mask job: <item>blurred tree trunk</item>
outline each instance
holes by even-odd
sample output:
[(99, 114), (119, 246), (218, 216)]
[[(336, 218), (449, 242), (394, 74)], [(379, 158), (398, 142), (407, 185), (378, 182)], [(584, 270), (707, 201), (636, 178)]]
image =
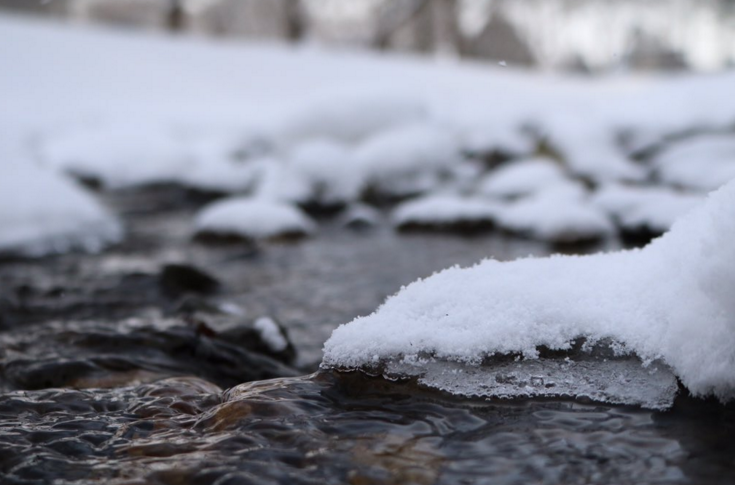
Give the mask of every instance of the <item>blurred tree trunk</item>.
[(462, 41), (459, 29), (458, 14), (458, 0), (393, 0), (385, 3), (378, 13), (376, 31), (373, 44), (379, 49), (391, 49), (424, 52), (438, 52), (460, 53), (462, 48)]
[(433, 0), (431, 3), (433, 23), (434, 38), (433, 42), (435, 51), (448, 54), (459, 55), (463, 52), (463, 41), (459, 26), (459, 0)]
[(169, 0), (169, 9), (167, 17), (167, 29), (173, 32), (178, 32), (184, 30), (186, 21), (184, 9), (181, 0)]
[(284, 17), (286, 35), (287, 39), (294, 42), (301, 40), (304, 36), (306, 28), (306, 17), (305, 10), (302, 4), (301, 0), (285, 0)]

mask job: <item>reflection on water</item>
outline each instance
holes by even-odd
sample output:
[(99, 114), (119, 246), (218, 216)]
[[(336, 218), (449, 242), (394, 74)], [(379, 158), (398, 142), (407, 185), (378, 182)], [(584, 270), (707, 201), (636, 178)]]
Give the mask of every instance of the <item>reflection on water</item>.
[(410, 382), (391, 382), (356, 374), (321, 374), (296, 378), (287, 378), (240, 385), (222, 393), (216, 386), (195, 378), (181, 378), (109, 391), (52, 390), (8, 393), (0, 398), (2, 471), (11, 483), (48, 483), (53, 477), (71, 481), (119, 483), (288, 483), (413, 484), (644, 483), (720, 483), (732, 475), (732, 443), (723, 446), (722, 439), (732, 432), (732, 417), (721, 408), (709, 415), (706, 403), (660, 415), (639, 409), (566, 401), (499, 401), (461, 400), (422, 390)]

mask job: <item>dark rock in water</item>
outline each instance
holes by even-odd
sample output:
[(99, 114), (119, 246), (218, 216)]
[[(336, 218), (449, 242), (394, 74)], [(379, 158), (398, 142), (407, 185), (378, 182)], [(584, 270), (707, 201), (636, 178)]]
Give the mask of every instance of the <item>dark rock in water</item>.
[(114, 190), (107, 193), (107, 197), (114, 206), (118, 207), (123, 215), (143, 215), (164, 212), (177, 211), (183, 209), (197, 209), (213, 201), (229, 195), (225, 192), (188, 187), (175, 183), (156, 183), (142, 186)]
[[(202, 230), (197, 232), (192, 239), (195, 241), (206, 245), (215, 246), (243, 246), (249, 249), (254, 253), (257, 252), (258, 244), (257, 240), (246, 235), (234, 232)], [(280, 233), (280, 234), (263, 239), (262, 241), (280, 243), (291, 243), (300, 241), (308, 237), (308, 233), (298, 230), (293, 230)]]
[(641, 226), (636, 228), (621, 228), (620, 235), (621, 239), (625, 247), (630, 248), (642, 247), (646, 245), (656, 238), (664, 234), (660, 231), (654, 230), (647, 226)]
[(207, 273), (203, 270), (187, 264), (165, 264), (161, 270), (159, 280), (160, 288), (163, 294), (169, 297), (177, 297), (189, 293), (203, 294), (207, 295), (215, 293), (220, 287), (219, 281)]
[(341, 212), (346, 206), (346, 202), (328, 202), (315, 198), (298, 204), (301, 209), (311, 216), (317, 219), (324, 219), (333, 217)]
[(269, 356), (288, 365), (293, 365), (296, 357), (296, 351), (284, 327), (271, 319), (267, 319), (276, 327), (273, 330), (277, 331), (276, 339), (281, 340), (274, 344), (272, 336), (267, 335), (265, 329), (259, 328), (255, 325), (241, 325), (225, 330), (219, 334), (219, 338), (252, 351)]
[(491, 231), (495, 228), (494, 222), (489, 219), (477, 219), (467, 220), (459, 219), (455, 221), (447, 222), (417, 222), (413, 221), (400, 224), (396, 228), (401, 232), (407, 233), (414, 232), (437, 232), (452, 233), (469, 236), (483, 233)]
[(181, 299), (177, 300), (173, 307), (170, 309), (169, 314), (183, 316), (192, 316), (200, 313), (211, 314), (221, 314), (222, 312), (221, 308), (215, 303), (207, 299), (191, 294), (185, 294)]
[(42, 389), (52, 387), (88, 388), (93, 387), (116, 387), (174, 376), (189, 375), (198, 376), (225, 387), (248, 381), (296, 375), (294, 370), (271, 357), (272, 352), (261, 353), (254, 349), (264, 348), (255, 337), (249, 346), (240, 341), (229, 341), (230, 336), (207, 330), (207, 326), (170, 321), (147, 322), (135, 320), (111, 324), (103, 324), (99, 322), (57, 322), (12, 332), (3, 339), (11, 352), (0, 357), (0, 387), (15, 389)]
[(370, 206), (362, 204), (356, 204), (344, 210), (337, 220), (338, 226), (357, 231), (361, 231), (369, 229), (377, 225), (381, 218), (380, 212), (376, 209)]
[(477, 160), (483, 163), (488, 170), (493, 170), (511, 161), (519, 158), (526, 154), (517, 153), (501, 147), (495, 147), (484, 150), (479, 150), (475, 149), (471, 150), (465, 150), (464, 156), (470, 159)]

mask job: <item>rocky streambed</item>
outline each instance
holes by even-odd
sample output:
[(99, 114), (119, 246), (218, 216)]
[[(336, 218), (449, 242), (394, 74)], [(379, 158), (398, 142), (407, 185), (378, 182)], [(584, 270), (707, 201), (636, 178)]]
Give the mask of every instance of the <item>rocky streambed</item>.
[(462, 238), (451, 234), (397, 233), (386, 225), (356, 231), (327, 220), (316, 237), (297, 242), (220, 244), (213, 246), (191, 241), (191, 219), (197, 204), (188, 197), (159, 188), (106, 195), (107, 201), (123, 216), (129, 234), (123, 244), (97, 255), (71, 254), (37, 260), (5, 259), (0, 262), (0, 478), (2, 484), (84, 483), (159, 484), (322, 483), (338, 484), (529, 483), (735, 483), (735, 447), (731, 439), (735, 422), (731, 408), (680, 394), (672, 411), (661, 412), (568, 399), (505, 400), (455, 397), (427, 389), (412, 379), (388, 380), (363, 374), (318, 371), (322, 344), (336, 326), (371, 311), (402, 285), (453, 264), (470, 265), (484, 257), (508, 259), (551, 251), (544, 245), (490, 232)]

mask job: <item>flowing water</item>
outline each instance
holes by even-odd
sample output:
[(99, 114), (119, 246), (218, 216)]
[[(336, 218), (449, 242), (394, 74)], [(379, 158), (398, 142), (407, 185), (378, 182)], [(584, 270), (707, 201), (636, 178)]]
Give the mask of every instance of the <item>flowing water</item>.
[[(357, 372), (316, 372), (322, 343), (336, 325), (371, 311), (402, 285), (452, 264), (469, 265), (484, 257), (508, 259), (551, 251), (544, 245), (491, 233), (469, 237), (435, 234), (396, 235), (387, 225), (356, 232), (326, 221), (317, 237), (296, 243), (207, 247), (190, 241), (191, 206), (162, 207), (160, 201), (176, 200), (176, 193), (161, 189), (110, 196), (108, 201), (123, 214), (130, 234), (125, 244), (99, 255), (69, 255), (37, 261), (3, 260), (0, 267), (0, 483), (237, 484), (243, 483), (418, 484), (735, 483), (734, 413), (730, 407), (679, 395), (672, 410), (659, 412), (632, 407), (561, 398), (507, 399), (461, 398), (426, 388), (418, 379), (386, 379)], [(268, 315), (281, 324), (292, 342), (287, 349), (272, 349), (251, 324), (255, 318)]]

